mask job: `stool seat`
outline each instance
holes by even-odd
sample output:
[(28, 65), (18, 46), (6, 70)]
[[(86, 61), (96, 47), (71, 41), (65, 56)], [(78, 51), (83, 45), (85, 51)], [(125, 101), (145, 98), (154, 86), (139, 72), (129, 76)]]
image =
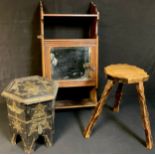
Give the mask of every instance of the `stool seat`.
[(140, 81), (144, 81), (148, 80), (149, 76), (144, 70), (136, 66), (127, 64), (113, 64), (111, 65), (110, 65), (104, 68), (104, 71), (106, 75), (112, 77), (112, 78), (121, 80), (121, 81), (129, 84), (134, 83), (136, 83)]

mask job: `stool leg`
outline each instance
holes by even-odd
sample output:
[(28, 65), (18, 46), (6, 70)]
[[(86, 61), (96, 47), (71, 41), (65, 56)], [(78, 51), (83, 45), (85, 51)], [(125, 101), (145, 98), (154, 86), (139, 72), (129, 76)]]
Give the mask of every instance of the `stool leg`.
[(122, 92), (123, 87), (123, 83), (118, 83), (118, 85), (115, 96), (115, 103), (113, 109), (114, 112), (119, 112), (120, 104), (121, 98), (123, 93)]
[(106, 84), (100, 100), (99, 101), (96, 107), (95, 108), (95, 109), (90, 119), (87, 127), (84, 132), (84, 136), (85, 138), (89, 138), (93, 127), (95, 124), (102, 111), (102, 109), (105, 104), (106, 99), (109, 94), (111, 89), (114, 84), (115, 83), (111, 80), (108, 80)]
[(144, 93), (144, 89), (143, 82), (139, 82), (136, 86), (137, 91), (138, 93), (140, 105), (141, 112), (143, 123), (144, 128), (146, 137), (146, 145), (148, 149), (151, 149), (153, 146), (153, 144), (151, 130), (149, 118), (149, 114), (147, 108), (146, 101)]

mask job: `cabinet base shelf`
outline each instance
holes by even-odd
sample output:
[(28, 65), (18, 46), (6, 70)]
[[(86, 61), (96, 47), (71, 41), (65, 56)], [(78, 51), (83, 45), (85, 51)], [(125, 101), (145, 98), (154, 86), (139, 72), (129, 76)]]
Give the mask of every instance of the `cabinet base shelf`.
[(94, 107), (98, 104), (96, 103), (95, 103), (89, 99), (84, 99), (82, 100), (57, 100), (55, 106), (56, 104), (55, 108), (56, 110), (61, 109), (72, 109), (75, 108), (73, 109), (78, 108), (85, 108)]

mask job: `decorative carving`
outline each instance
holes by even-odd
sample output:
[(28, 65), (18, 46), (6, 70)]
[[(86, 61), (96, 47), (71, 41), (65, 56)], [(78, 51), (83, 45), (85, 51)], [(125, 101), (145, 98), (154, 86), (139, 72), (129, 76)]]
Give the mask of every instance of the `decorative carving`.
[(51, 127), (47, 119), (41, 119), (43, 120), (37, 119), (39, 120), (34, 120), (32, 123), (29, 134), (27, 135), (30, 136), (34, 133), (37, 132), (38, 134), (42, 134), (44, 129), (51, 129)]
[(10, 99), (19, 103), (23, 103), (27, 105), (35, 103), (49, 100), (53, 100), (56, 96), (57, 90), (58, 87), (57, 82), (51, 81), (46, 80), (46, 79), (39, 76), (31, 76), (33, 77), (29, 77), (21, 78), (17, 79), (11, 82), (7, 88), (2, 92), (2, 96), (4, 96)]
[(7, 104), (8, 109), (14, 113), (19, 114), (21, 114), (24, 110), (18, 107), (14, 101), (10, 104)]
[(16, 95), (17, 96), (23, 97), (24, 98), (28, 98), (37, 96), (43, 94), (41, 95), (46, 94), (52, 92), (53, 92), (53, 87), (51, 87), (51, 86), (47, 81), (38, 79), (36, 78), (33, 79), (31, 80), (32, 79), (28, 80), (22, 80), (15, 83), (10, 90), (10, 92)]
[(11, 124), (14, 129), (15, 129), (17, 133), (22, 133), (23, 130), (21, 122), (16, 119), (13, 119)]
[(9, 124), (11, 132), (12, 137), (11, 138), (11, 142), (12, 144), (16, 144), (16, 139), (18, 134), (20, 136), (23, 143), (24, 149), (26, 153), (28, 153), (32, 152), (35, 146), (35, 142), (38, 138), (40, 134), (43, 136), (48, 146), (52, 145), (52, 141), (50, 141), (50, 135), (54, 133), (53, 132), (54, 127), (52, 125), (54, 124), (54, 120), (55, 106), (54, 107), (55, 102), (54, 102), (58, 88), (58, 87), (57, 83), (53, 81), (49, 81), (41, 77), (37, 76), (31, 76), (33, 77), (29, 77), (17, 79), (10, 83), (10, 85), (3, 91), (3, 95), (7, 98), (7, 104), (8, 110)]
[(41, 104), (37, 104), (34, 110), (34, 113), (32, 117), (32, 120), (43, 117), (47, 117), (47, 113), (45, 111), (46, 105)]
[(34, 109), (34, 114), (32, 116), (32, 120), (31, 118), (32, 124), (29, 134), (28, 135), (28, 136), (32, 135), (34, 132), (38, 132), (38, 134), (42, 134), (43, 130), (46, 129), (51, 129), (48, 119), (48, 117), (46, 111), (45, 112), (46, 105), (40, 104), (38, 104)]

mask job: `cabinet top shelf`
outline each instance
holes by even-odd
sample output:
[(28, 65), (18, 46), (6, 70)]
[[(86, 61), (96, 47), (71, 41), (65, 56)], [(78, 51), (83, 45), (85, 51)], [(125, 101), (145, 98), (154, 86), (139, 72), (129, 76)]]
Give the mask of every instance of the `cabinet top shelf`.
[(54, 14), (44, 13), (43, 16), (46, 17), (98, 17), (98, 14)]
[(42, 1), (40, 1), (40, 8), (42, 17), (94, 17), (98, 19), (99, 19), (99, 13), (96, 7), (96, 5), (92, 2), (91, 2), (88, 10), (87, 13), (81, 14), (76, 14), (78, 13), (73, 14), (69, 13), (62, 14), (61, 12), (61, 14), (57, 13), (59, 14), (55, 13), (46, 13), (48, 12), (44, 11), (44, 7)]

